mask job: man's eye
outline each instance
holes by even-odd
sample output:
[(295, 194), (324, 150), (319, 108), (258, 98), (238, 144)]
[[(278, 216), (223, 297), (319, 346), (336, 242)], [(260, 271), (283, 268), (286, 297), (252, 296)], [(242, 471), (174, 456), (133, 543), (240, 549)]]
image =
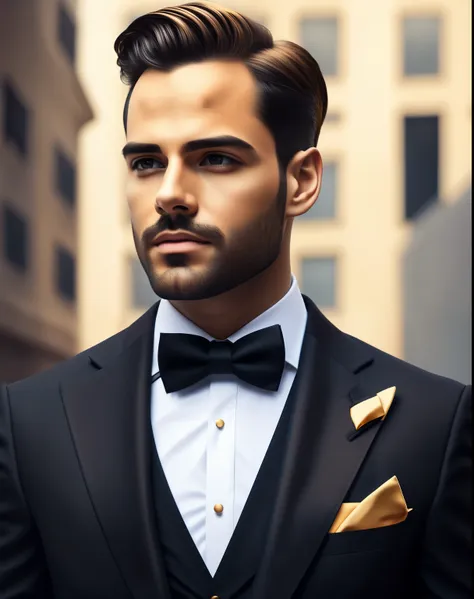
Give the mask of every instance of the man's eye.
[(204, 166), (216, 166), (221, 167), (232, 166), (240, 164), (238, 161), (228, 156), (221, 154), (209, 154), (202, 160), (201, 165)]
[(141, 158), (133, 161), (131, 165), (131, 169), (135, 171), (144, 171), (152, 169), (163, 168), (163, 164), (158, 160), (154, 158)]

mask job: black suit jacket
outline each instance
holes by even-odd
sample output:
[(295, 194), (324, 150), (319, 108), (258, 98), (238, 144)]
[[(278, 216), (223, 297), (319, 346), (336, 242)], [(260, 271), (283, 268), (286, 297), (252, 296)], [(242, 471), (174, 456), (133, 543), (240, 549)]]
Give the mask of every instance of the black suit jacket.
[[(306, 297), (308, 320), (300, 364), (296, 403), (265, 550), (251, 591), (255, 599), (375, 598), (464, 599), (470, 597), (471, 388), (415, 368), (337, 330)], [(155, 306), (126, 330), (49, 371), (0, 389), (0, 599), (170, 599), (154, 517), (150, 475), (152, 439), (149, 420), (150, 370)], [(408, 506), (414, 509), (403, 523), (372, 530), (327, 534), (342, 502), (359, 502), (395, 474), (398, 478)], [(356, 433), (350, 417), (350, 406), (394, 385), (396, 395), (386, 419), (372, 422)]]

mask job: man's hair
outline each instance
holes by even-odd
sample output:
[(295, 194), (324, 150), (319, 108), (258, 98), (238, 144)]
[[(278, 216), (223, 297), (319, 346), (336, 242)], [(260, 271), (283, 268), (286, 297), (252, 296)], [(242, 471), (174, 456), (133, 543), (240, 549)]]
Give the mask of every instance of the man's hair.
[(214, 59), (232, 59), (242, 61), (254, 76), (259, 94), (259, 116), (273, 135), (280, 166), (286, 167), (290, 159), (299, 151), (316, 145), (327, 110), (327, 91), (325, 82), (317, 62), (303, 47), (289, 41), (274, 41), (271, 33), (266, 27), (235, 11), (212, 4), (201, 2), (192, 2), (182, 5), (166, 8), (138, 17), (117, 38), (114, 45), (123, 82), (131, 86), (124, 109), (124, 126), (126, 130), (129, 100), (136, 82), (147, 69), (170, 71), (179, 66)]

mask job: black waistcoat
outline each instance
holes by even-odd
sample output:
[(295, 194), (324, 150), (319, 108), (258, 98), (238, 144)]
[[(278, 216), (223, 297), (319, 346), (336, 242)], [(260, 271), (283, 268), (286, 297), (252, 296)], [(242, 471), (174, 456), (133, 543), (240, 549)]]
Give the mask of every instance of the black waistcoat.
[(255, 481), (229, 544), (213, 578), (209, 572), (183, 520), (173, 497), (153, 442), (153, 482), (154, 504), (156, 508), (158, 533), (162, 549), (172, 599), (209, 599), (214, 596), (224, 599), (250, 599), (253, 581), (258, 569), (266, 545), (267, 535), (279, 483), (282, 465), (285, 453), (293, 404), (295, 403), (294, 384)]

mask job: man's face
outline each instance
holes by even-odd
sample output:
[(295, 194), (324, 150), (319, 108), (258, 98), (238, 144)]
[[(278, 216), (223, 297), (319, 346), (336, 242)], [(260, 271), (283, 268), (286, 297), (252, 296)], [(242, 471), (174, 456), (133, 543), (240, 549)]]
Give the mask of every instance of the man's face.
[(243, 63), (227, 61), (213, 61), (182, 66), (168, 73), (151, 70), (144, 72), (132, 94), (128, 112), (126, 158), (128, 168), (127, 195), (137, 253), (155, 291), (161, 298), (187, 300), (205, 299), (221, 294), (245, 282), (268, 268), (279, 257), (285, 218), (286, 185), (281, 181), (273, 137), (258, 116), (256, 83)]

